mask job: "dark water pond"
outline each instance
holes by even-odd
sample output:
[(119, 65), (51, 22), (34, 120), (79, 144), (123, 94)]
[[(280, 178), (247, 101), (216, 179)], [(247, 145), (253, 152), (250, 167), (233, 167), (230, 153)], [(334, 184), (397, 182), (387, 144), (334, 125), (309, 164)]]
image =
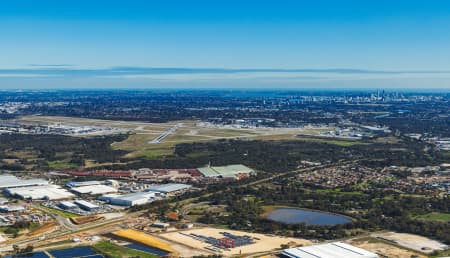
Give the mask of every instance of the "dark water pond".
[(126, 245), (123, 247), (126, 247), (130, 249), (132, 249), (149, 253), (154, 254), (158, 256), (164, 256), (168, 254), (168, 252), (158, 249), (154, 248), (139, 244), (133, 243), (131, 244)]
[(283, 223), (288, 224), (297, 224), (304, 223), (308, 225), (335, 225), (348, 223), (352, 220), (343, 216), (317, 211), (313, 211), (295, 208), (279, 208), (272, 211), (268, 214), (267, 219), (274, 221)]
[(4, 257), (8, 258), (49, 258), (49, 256), (43, 252), (36, 252), (34, 253), (29, 254), (15, 255), (8, 255)]
[(75, 248), (71, 248), (58, 250), (49, 251), (49, 252), (53, 257), (58, 258), (64, 258), (83, 257), (96, 258), (103, 257), (102, 255), (98, 254), (95, 250), (90, 247), (73, 247)]

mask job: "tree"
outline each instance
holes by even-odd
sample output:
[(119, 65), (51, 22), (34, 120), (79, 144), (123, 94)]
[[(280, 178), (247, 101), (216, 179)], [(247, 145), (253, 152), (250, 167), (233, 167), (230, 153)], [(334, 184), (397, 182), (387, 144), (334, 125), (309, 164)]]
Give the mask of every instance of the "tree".
[(26, 246), (22, 251), (21, 249), (21, 253), (23, 253), (28, 254), (33, 252), (34, 248), (32, 245), (30, 245)]

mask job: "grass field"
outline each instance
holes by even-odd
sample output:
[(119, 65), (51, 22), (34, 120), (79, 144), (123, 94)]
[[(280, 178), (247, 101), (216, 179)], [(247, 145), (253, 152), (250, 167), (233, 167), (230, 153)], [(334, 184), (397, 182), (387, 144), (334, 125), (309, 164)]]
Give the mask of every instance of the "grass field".
[(450, 151), (442, 151), (442, 155), (446, 157), (450, 158)]
[(122, 246), (116, 245), (107, 241), (101, 241), (92, 246), (94, 249), (108, 257), (114, 258), (129, 257), (151, 258), (154, 258), (159, 257), (145, 252), (130, 249)]
[[(176, 145), (182, 143), (189, 143), (203, 141), (209, 141), (221, 139), (233, 139), (242, 138), (254, 140), (299, 140), (296, 134), (303, 133), (310, 133), (316, 135), (325, 129), (321, 129), (283, 128), (272, 129), (266, 128), (247, 129), (227, 128), (216, 128), (204, 127), (197, 125), (195, 121), (180, 121), (181, 125), (175, 133), (170, 135), (161, 142), (157, 144), (149, 144), (148, 142), (154, 139), (168, 128), (160, 128), (159, 131), (154, 129), (150, 132), (141, 130), (133, 132), (126, 140), (119, 142), (113, 144), (113, 148), (119, 150), (125, 150), (130, 152), (126, 157), (142, 157), (153, 158), (172, 154)], [(355, 144), (358, 142), (337, 141), (333, 144)]]
[(436, 258), (440, 257), (441, 258), (450, 257), (450, 249), (448, 250), (438, 252), (435, 254), (430, 255), (429, 257), (432, 258)]
[(299, 137), (298, 140), (307, 141), (317, 142), (321, 143), (325, 143), (342, 146), (343, 147), (347, 147), (355, 145), (366, 144), (370, 144), (368, 143), (357, 140), (343, 140), (331, 138), (330, 139), (324, 138), (303, 137)]
[(413, 218), (420, 220), (435, 221), (446, 222), (450, 222), (450, 213), (445, 213), (431, 212), (433, 213), (429, 213), (422, 215), (420, 215)]
[(64, 160), (60, 160), (62, 161), (48, 161), (47, 163), (49, 167), (56, 170), (73, 169), (78, 167), (78, 165), (68, 162), (70, 161)]
[(73, 218), (79, 216), (79, 215), (72, 213), (64, 211), (57, 209), (51, 208), (41, 205), (41, 208), (45, 209), (43, 210), (48, 210), (48, 211), (59, 215), (65, 218)]

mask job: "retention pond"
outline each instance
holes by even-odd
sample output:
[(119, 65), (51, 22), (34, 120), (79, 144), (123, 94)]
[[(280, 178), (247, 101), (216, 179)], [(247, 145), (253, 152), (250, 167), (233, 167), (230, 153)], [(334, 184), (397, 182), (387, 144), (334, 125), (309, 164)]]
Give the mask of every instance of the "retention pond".
[(287, 224), (299, 224), (304, 223), (308, 225), (335, 225), (348, 223), (352, 220), (347, 217), (335, 214), (328, 213), (326, 212), (314, 211), (296, 208), (278, 208), (269, 212), (266, 218), (270, 220)]

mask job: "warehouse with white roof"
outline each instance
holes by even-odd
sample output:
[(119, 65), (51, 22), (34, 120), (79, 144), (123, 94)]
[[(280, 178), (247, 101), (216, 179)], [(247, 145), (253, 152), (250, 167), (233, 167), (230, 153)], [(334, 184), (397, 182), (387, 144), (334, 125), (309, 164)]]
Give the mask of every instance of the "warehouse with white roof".
[(365, 250), (342, 242), (335, 242), (333, 243), (329, 243), (310, 246), (294, 248), (287, 249), (282, 252), (282, 256), (293, 258), (378, 258), (378, 255), (374, 253)]
[(98, 181), (70, 181), (65, 183), (65, 185), (69, 187), (76, 187), (89, 186), (100, 185), (104, 182)]
[(114, 194), (101, 196), (98, 199), (109, 203), (113, 205), (124, 206), (131, 206), (142, 205), (150, 202), (154, 200), (158, 193), (154, 192), (136, 192), (138, 193), (133, 193), (121, 195)]
[(256, 172), (252, 169), (244, 165), (238, 164), (234, 165), (222, 166), (209, 166), (196, 169), (203, 175), (203, 176), (213, 178), (238, 178), (240, 174), (241, 175), (247, 175), (247, 176), (255, 173)]
[(8, 213), (19, 212), (23, 212), (27, 209), (23, 206), (19, 205), (13, 205), (11, 206), (0, 206), (0, 212)]
[(61, 201), (58, 206), (63, 209), (65, 210), (69, 210), (78, 208), (78, 206), (72, 202), (68, 201)]
[(4, 174), (0, 175), (0, 189), (8, 188), (21, 187), (31, 186), (48, 185), (48, 181), (41, 179), (20, 179), (13, 175), (7, 174)]
[(5, 193), (6, 193), (12, 196), (16, 196), (23, 199), (36, 200), (53, 200), (73, 198), (74, 194), (71, 193), (57, 185), (41, 185), (37, 186), (19, 187), (13, 188), (9, 188), (5, 189)]
[(178, 192), (186, 190), (192, 187), (191, 185), (185, 184), (172, 183), (168, 183), (168, 184), (157, 185), (149, 187), (147, 190), (147, 191), (151, 191), (155, 192), (164, 193), (165, 194)]
[(105, 185), (87, 185), (85, 186), (74, 187), (70, 189), (70, 190), (78, 194), (101, 195), (100, 194), (114, 193), (118, 191), (116, 188)]
[(83, 200), (75, 200), (74, 203), (80, 207), (82, 209), (89, 211), (94, 211), (100, 208), (99, 207), (99, 206), (90, 202)]

